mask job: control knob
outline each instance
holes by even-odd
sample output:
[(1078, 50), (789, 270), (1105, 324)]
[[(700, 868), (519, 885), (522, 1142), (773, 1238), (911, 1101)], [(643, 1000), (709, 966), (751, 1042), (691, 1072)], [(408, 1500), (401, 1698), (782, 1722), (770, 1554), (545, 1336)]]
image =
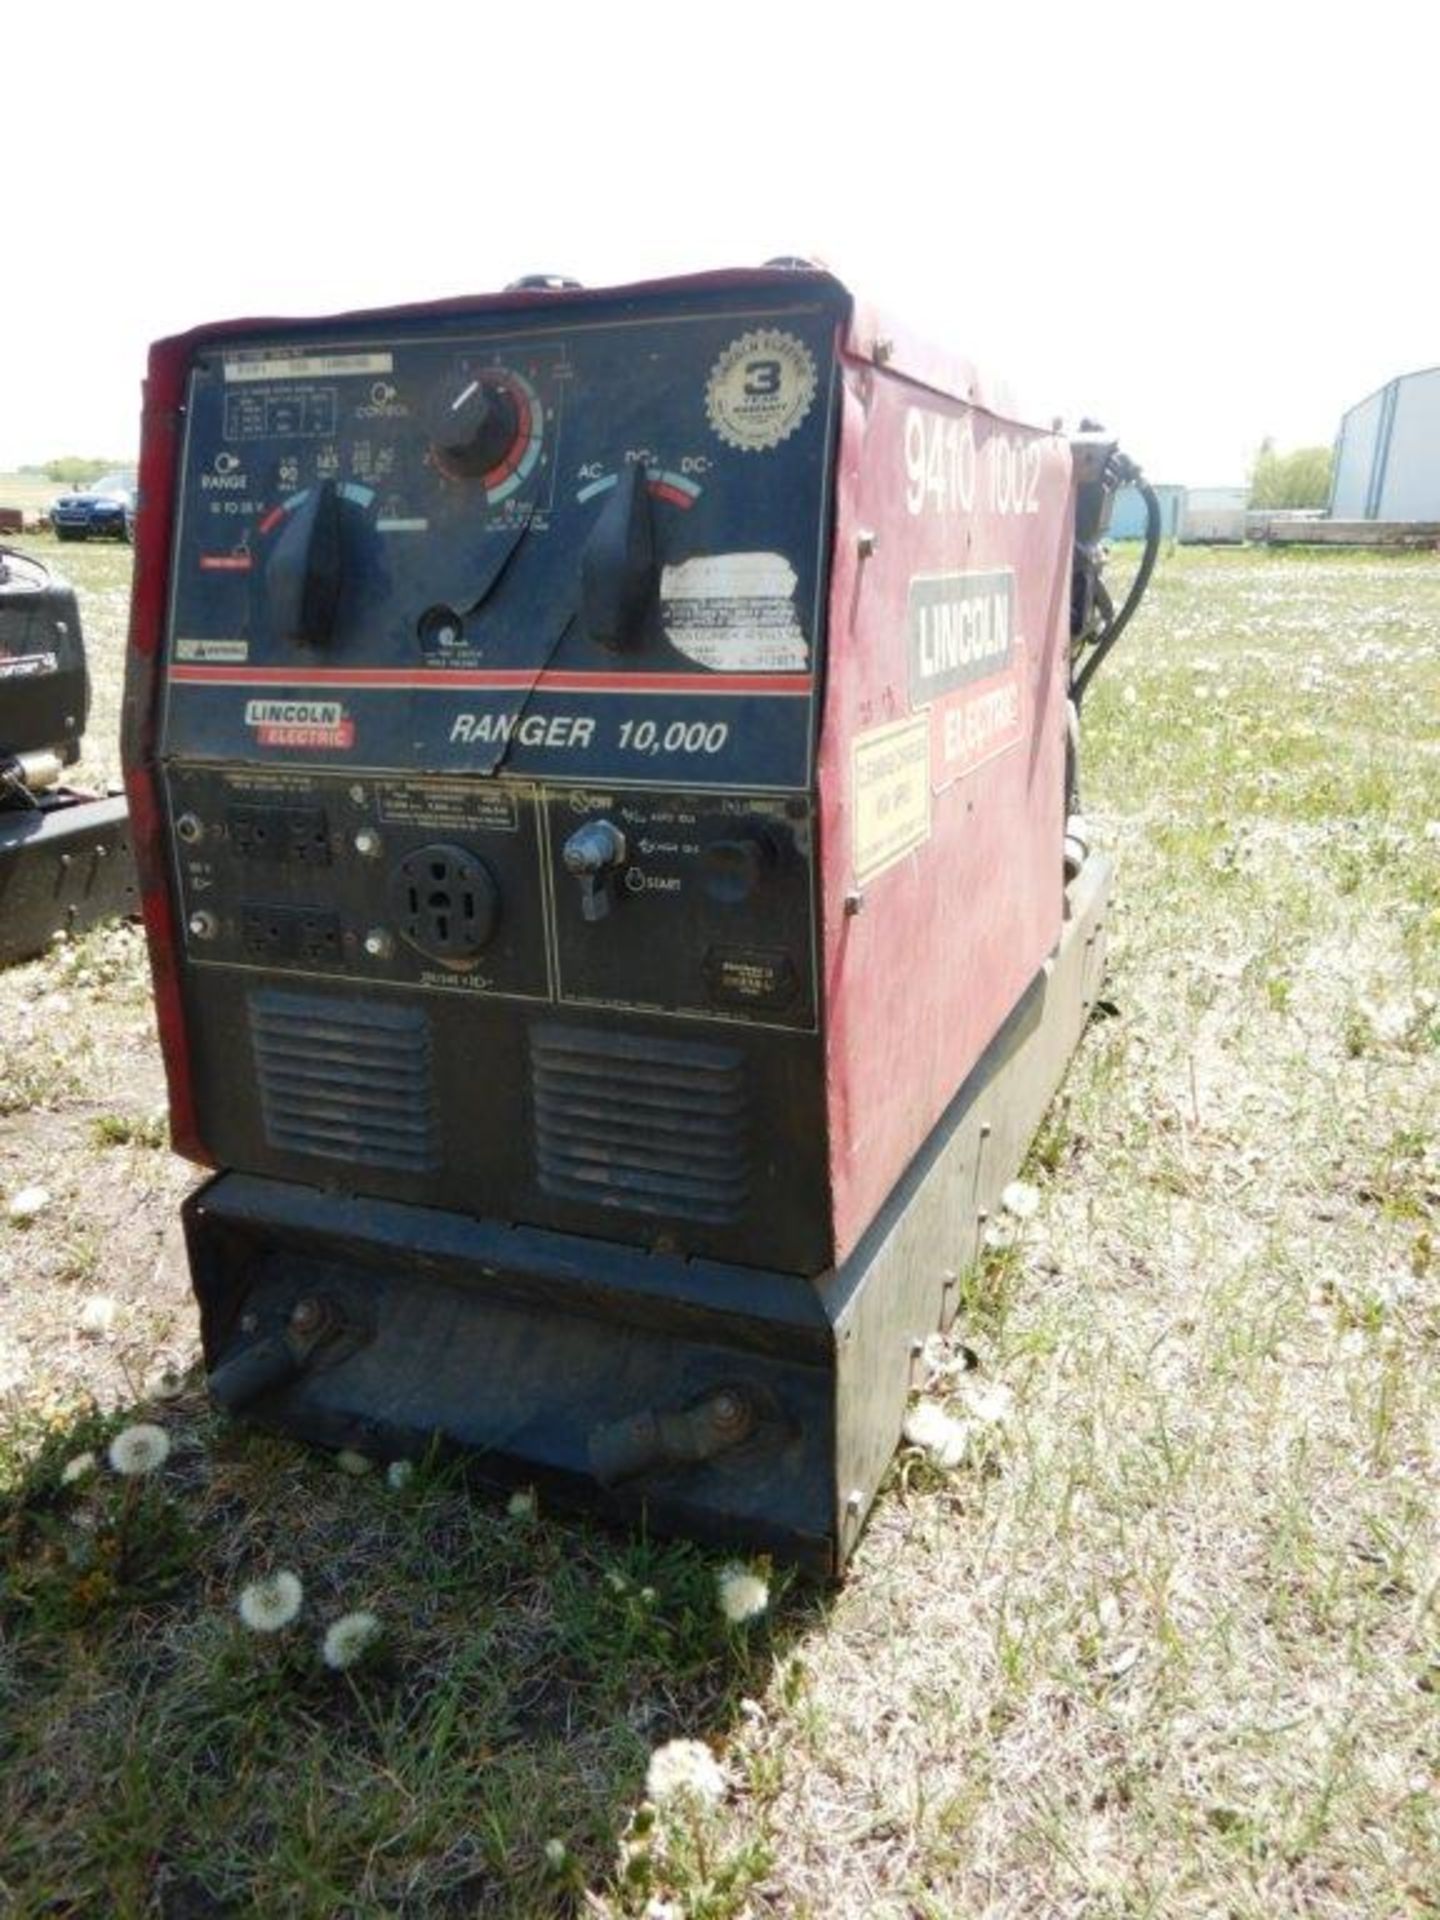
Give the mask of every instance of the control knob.
[(448, 387), (432, 405), (429, 422), (432, 448), (437, 465), (453, 479), (478, 479), (496, 469), (512, 449), (521, 431), (520, 406), (514, 389), (503, 381), (487, 375), (475, 375), (456, 390)]

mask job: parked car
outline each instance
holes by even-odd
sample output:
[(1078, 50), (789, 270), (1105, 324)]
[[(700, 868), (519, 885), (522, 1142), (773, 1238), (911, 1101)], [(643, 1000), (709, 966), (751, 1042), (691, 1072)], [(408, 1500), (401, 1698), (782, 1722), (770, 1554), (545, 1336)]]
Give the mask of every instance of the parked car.
[(61, 541), (82, 540), (92, 537), (110, 537), (125, 541), (130, 538), (130, 522), (127, 516), (127, 506), (133, 514), (137, 476), (132, 472), (117, 471), (103, 476), (89, 486), (67, 491), (50, 508), (50, 522), (57, 536)]

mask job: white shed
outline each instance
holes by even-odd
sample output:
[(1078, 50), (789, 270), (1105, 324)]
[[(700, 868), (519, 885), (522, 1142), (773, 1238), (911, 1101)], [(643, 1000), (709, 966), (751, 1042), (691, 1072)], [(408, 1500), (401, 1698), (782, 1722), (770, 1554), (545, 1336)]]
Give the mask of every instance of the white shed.
[(1331, 519), (1440, 522), (1440, 366), (1399, 376), (1348, 410), (1342, 419), (1336, 441), (1329, 508)]

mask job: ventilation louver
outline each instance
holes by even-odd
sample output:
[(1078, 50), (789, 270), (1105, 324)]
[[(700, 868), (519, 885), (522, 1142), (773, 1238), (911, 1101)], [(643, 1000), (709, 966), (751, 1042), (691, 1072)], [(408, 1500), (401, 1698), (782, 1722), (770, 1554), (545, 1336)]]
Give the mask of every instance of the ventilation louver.
[(742, 1213), (749, 1188), (744, 1059), (737, 1048), (544, 1025), (531, 1032), (531, 1060), (539, 1183), (551, 1196), (598, 1206), (712, 1224), (731, 1222)]
[(267, 1142), (276, 1150), (411, 1172), (431, 1170), (438, 1164), (439, 1143), (432, 1087), (430, 1033), (424, 1014), (417, 1010), (266, 991), (249, 995), (250, 1025)]

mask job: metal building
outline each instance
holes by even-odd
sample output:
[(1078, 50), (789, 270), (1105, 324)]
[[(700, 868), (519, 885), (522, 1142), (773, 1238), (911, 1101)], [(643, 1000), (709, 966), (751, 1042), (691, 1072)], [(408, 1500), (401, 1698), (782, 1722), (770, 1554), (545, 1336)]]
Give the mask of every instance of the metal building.
[[(1112, 540), (1138, 540), (1145, 538), (1147, 519), (1143, 496), (1136, 487), (1123, 487), (1115, 495), (1109, 532)], [(1173, 541), (1178, 538), (1181, 518), (1184, 510), (1185, 489), (1179, 485), (1156, 484), (1154, 490), (1160, 504), (1162, 538)]]
[(1241, 544), (1246, 538), (1246, 513), (1249, 501), (1249, 490), (1242, 486), (1187, 488), (1179, 535), (1182, 544)]
[(1342, 418), (1336, 442), (1329, 510), (1332, 520), (1440, 521), (1440, 370), (1438, 366), (1397, 377), (1348, 410)]

